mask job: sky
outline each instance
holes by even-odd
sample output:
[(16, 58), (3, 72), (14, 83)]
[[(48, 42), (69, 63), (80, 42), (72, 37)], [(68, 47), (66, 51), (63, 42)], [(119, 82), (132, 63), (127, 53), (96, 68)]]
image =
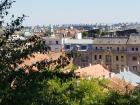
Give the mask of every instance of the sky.
[(14, 3), (12, 8), (10, 10), (10, 14), (15, 14), (15, 16), (22, 16), (20, 15), (25, 14), (28, 16), (29, 16), (24, 23), (24, 25), (39, 25), (58, 24), (86, 24), (105, 23), (110, 23), (129, 22), (140, 22), (140, 0), (16, 0), (16, 3)]

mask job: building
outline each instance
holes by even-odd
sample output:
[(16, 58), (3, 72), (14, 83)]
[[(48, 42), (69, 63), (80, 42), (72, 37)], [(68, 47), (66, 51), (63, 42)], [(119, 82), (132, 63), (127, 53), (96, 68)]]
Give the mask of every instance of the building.
[(82, 78), (86, 78), (84, 79), (89, 78), (109, 78), (110, 77), (111, 79), (111, 75), (112, 75), (114, 74), (110, 72), (105, 68), (101, 65), (99, 64), (95, 65), (89, 65), (89, 66), (84, 68), (80, 68), (76, 70), (74, 71), (76, 72), (74, 72), (76, 76), (78, 76)]
[(77, 66), (85, 67), (89, 65), (92, 61), (92, 56), (91, 58), (92, 54), (92, 50), (93, 40), (91, 39), (81, 39), (82, 35), (81, 37), (81, 34), (78, 34), (77, 39), (69, 39), (67, 38), (63, 39), (64, 49), (65, 52), (67, 53), (73, 51), (79, 52), (78, 53), (79, 56), (74, 56), (74, 58), (73, 63)]
[(99, 37), (100, 29), (93, 29), (91, 30), (86, 31), (84, 32), (88, 35), (86, 36), (82, 36), (84, 37), (88, 37), (92, 38)]
[(123, 80), (124, 80), (129, 83), (134, 84), (132, 85), (136, 86), (140, 84), (140, 76), (139, 76), (132, 72), (128, 70), (123, 69), (125, 70), (118, 72), (120, 73), (115, 74), (115, 76)]
[(35, 26), (32, 30), (33, 34), (37, 36), (43, 36), (44, 34), (44, 33), (41, 27), (39, 26)]
[(128, 37), (132, 34), (138, 34), (137, 30), (135, 29), (129, 29), (125, 30), (112, 30), (108, 32), (110, 36), (123, 37)]
[(46, 46), (47, 48), (49, 46), (50, 47), (50, 51), (55, 52), (61, 52), (63, 47), (62, 43), (62, 39), (53, 37), (43, 37), (42, 40), (43, 38), (43, 42)]
[(73, 50), (78, 52), (81, 55), (79, 56), (74, 57), (74, 63), (76, 66), (85, 67), (89, 65), (90, 64), (98, 64), (98, 63), (106, 65), (110, 71), (117, 72), (124, 69), (124, 68), (128, 68), (133, 71), (140, 72), (140, 54), (139, 50), (140, 45), (139, 41), (140, 37), (139, 35), (132, 35), (129, 37), (100, 37), (92, 39), (64, 39), (63, 42), (64, 46), (64, 50), (65, 52), (69, 52)]
[(80, 68), (76, 70), (75, 71), (74, 73), (76, 77), (80, 77), (82, 79), (92, 80), (93, 78), (97, 78), (101, 79), (106, 78), (108, 81), (106, 85), (105, 83), (105, 87), (107, 87), (107, 89), (111, 89), (115, 91), (123, 93), (134, 90), (138, 85), (140, 82), (140, 77), (136, 75), (129, 71), (127, 71), (121, 72), (116, 74), (111, 72), (106, 68), (102, 65), (98, 64), (94, 65), (89, 65), (89, 66), (84, 68)]
[(104, 38), (95, 38), (93, 42), (93, 48), (92, 59), (93, 57), (92, 61), (93, 59), (92, 63), (94, 64), (99, 63), (103, 63), (108, 66), (109, 70), (114, 71), (122, 69), (126, 66), (126, 51), (127, 47), (126, 49), (127, 46), (126, 45), (128, 38), (120, 38), (110, 37), (106, 37)]
[(128, 40), (127, 45), (127, 54), (126, 52), (127, 58), (127, 65), (129, 68), (129, 70), (134, 71), (132, 72), (139, 73), (140, 75), (140, 35), (138, 34), (136, 35), (131, 35)]

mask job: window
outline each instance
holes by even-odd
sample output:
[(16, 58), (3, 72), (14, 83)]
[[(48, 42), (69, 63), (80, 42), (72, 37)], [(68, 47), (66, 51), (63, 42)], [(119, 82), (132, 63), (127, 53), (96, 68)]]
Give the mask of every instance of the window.
[(108, 62), (111, 62), (112, 60), (110, 55), (106, 55), (106, 60), (104, 61)]
[(137, 66), (134, 66), (132, 67), (134, 71), (137, 71)]
[(112, 50), (112, 47), (109, 48)]
[(134, 48), (132, 48), (132, 51), (134, 51)]
[(119, 61), (119, 57), (117, 55), (116, 57), (116, 61)]
[(87, 56), (84, 58), (88, 60), (87, 61), (89, 60), (89, 56)]
[(121, 61), (124, 61), (124, 56), (121, 56)]
[(117, 51), (119, 51), (119, 47), (117, 47)]
[(97, 55), (94, 55), (94, 60), (97, 60)]
[(109, 47), (106, 48), (109, 49)]
[(44, 44), (47, 42), (43, 41), (43, 45)]
[(124, 67), (126, 66), (122, 65), (121, 64), (121, 69), (124, 70)]
[(95, 47), (96, 51), (98, 48), (99, 47)]
[(102, 59), (102, 55), (99, 55), (99, 59)]
[(102, 47), (99, 48), (102, 50)]
[(116, 70), (119, 70), (119, 65), (116, 65)]
[(58, 41), (56, 41), (56, 44), (58, 44)]
[(136, 51), (138, 51), (138, 48), (136, 48)]
[(133, 56), (132, 59), (133, 61), (137, 61), (137, 57), (135, 56)]
[(87, 48), (87, 46), (83, 46), (85, 45), (81, 46), (81, 50), (86, 50)]
[(85, 58), (81, 58), (81, 62), (87, 62), (87, 59)]
[(65, 49), (70, 49), (70, 45), (65, 45)]

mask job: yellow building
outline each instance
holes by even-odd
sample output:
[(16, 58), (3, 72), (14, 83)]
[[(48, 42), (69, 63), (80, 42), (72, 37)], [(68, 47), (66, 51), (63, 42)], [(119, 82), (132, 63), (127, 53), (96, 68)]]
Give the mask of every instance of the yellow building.
[[(87, 49), (85, 50), (78, 50), (78, 51), (80, 54), (80, 56), (74, 58), (74, 64), (81, 67), (85, 67), (90, 65), (91, 64), (96, 64), (101, 63), (107, 67), (108, 67), (109, 70), (113, 72), (120, 72), (120, 70), (124, 70), (124, 69), (132, 71), (133, 73), (140, 74), (140, 34), (135, 34), (137, 35), (131, 35), (128, 37), (103, 37), (95, 38), (87, 43), (86, 44), (87, 47), (83, 47)], [(80, 46), (83, 46), (84, 42), (81, 41), (83, 40), (79, 40), (80, 42)], [(74, 46), (77, 46), (77, 44), (71, 44), (72, 48)], [(78, 45), (79, 47), (79, 44)]]
[(119, 71), (124, 69), (125, 68), (127, 64), (126, 63), (126, 54), (127, 48), (126, 44), (128, 40), (128, 38), (119, 38), (111, 37), (107, 37), (105, 38), (95, 38), (93, 42), (93, 46), (92, 61), (93, 64), (99, 63), (103, 63), (104, 64), (108, 67), (110, 71), (116, 72), (120, 72)]

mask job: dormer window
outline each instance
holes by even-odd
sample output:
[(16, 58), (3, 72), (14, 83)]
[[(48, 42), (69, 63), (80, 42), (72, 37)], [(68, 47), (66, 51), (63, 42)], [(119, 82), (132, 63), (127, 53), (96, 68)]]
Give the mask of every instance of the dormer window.
[(132, 59), (133, 61), (137, 61), (137, 57), (135, 56), (133, 56)]
[(97, 60), (97, 55), (94, 55), (94, 60)]
[(98, 47), (95, 47), (96, 50), (98, 50)]
[(102, 59), (102, 55), (99, 55), (99, 59)]
[(118, 46), (117, 49), (118, 52), (120, 50)]
[(132, 48), (132, 52), (133, 51), (136, 49)]
[(56, 45), (57, 44), (60, 42), (56, 41)]
[(136, 51), (138, 51), (138, 48), (136, 48)]
[(119, 61), (119, 57), (117, 55), (116, 57), (116, 61)]
[(65, 49), (69, 50), (70, 49), (70, 45), (65, 45)]
[(87, 50), (87, 46), (86, 45), (82, 45), (81, 48), (81, 50)]

